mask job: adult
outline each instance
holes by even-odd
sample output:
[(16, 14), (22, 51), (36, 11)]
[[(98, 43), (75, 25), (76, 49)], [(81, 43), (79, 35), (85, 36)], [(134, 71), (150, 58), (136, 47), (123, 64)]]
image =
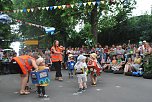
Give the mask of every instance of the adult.
[(55, 40), (52, 47), (51, 48), (51, 59), (56, 71), (56, 75), (55, 79), (61, 81), (63, 80), (61, 70), (61, 63), (63, 59), (62, 56), (63, 58), (62, 54), (63, 56), (63, 50), (65, 50), (65, 48), (64, 47), (59, 45), (59, 41), (57, 40)]
[(38, 66), (37, 66), (35, 61), (36, 55), (35, 58), (28, 55), (20, 55), (22, 56), (14, 57), (12, 60), (12, 62), (16, 62), (18, 67), (17, 66), (17, 71), (20, 73), (21, 81), (20, 94), (22, 95), (26, 95), (30, 93), (25, 89), (25, 88), (27, 84), (29, 75), (29, 73), (33, 67), (34, 68), (37, 70)]
[(152, 49), (149, 43), (146, 43), (146, 47), (145, 50), (146, 48), (146, 53), (144, 53), (148, 55), (152, 54)]
[(133, 63), (131, 58), (128, 58), (128, 60), (126, 64), (125, 63), (124, 73), (128, 72), (132, 72), (132, 68), (133, 70), (132, 65)]
[(137, 53), (136, 52), (136, 57), (134, 59), (134, 64), (132, 65), (134, 69), (134, 70), (138, 71), (141, 65), (142, 61), (142, 60), (141, 56)]
[(45, 64), (48, 65), (52, 63), (50, 59), (50, 50), (47, 48), (46, 47), (45, 54)]

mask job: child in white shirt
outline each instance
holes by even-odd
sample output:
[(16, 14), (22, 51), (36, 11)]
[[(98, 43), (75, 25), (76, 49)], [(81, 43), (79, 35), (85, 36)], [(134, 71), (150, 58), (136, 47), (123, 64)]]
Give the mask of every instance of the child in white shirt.
[(87, 83), (86, 85), (87, 79), (87, 70), (86, 57), (82, 55), (80, 55), (79, 57), (78, 55), (77, 62), (75, 65), (75, 72), (77, 75), (79, 85), (79, 89), (78, 92), (81, 93), (82, 93), (83, 90), (84, 92), (87, 87)]

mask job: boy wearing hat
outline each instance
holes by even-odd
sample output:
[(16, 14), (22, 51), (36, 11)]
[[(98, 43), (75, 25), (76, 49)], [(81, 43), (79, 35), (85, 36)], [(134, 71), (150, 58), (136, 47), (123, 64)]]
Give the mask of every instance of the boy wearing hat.
[(87, 79), (87, 71), (86, 73), (87, 70), (86, 57), (82, 55), (79, 55), (77, 59), (77, 63), (75, 65), (75, 72), (77, 75), (79, 86), (78, 94), (79, 93), (83, 93), (81, 92), (85, 91), (86, 87), (87, 89), (87, 83), (86, 85)]
[(69, 73), (69, 78), (73, 77), (71, 78), (73, 78), (74, 68), (75, 63), (74, 58), (72, 54), (69, 54), (68, 59), (67, 66)]
[[(45, 86), (48, 86), (48, 84), (38, 84), (37, 87), (38, 96), (41, 97), (47, 98), (48, 96), (47, 94), (46, 96), (45, 90)], [(49, 68), (45, 66), (45, 60), (44, 59), (40, 57), (40, 59), (39, 57), (36, 61), (37, 66), (38, 64), (38, 70), (41, 71), (39, 70), (49, 69)]]

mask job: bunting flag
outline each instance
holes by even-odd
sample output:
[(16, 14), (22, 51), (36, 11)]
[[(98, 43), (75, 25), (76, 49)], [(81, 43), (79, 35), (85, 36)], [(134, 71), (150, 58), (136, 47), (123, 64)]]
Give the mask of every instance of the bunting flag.
[(31, 12), (34, 12), (34, 8), (31, 8)]
[(58, 8), (56, 7), (58, 6), (54, 6), (54, 9)]
[(27, 9), (27, 12), (30, 12), (30, 9)]
[(84, 7), (86, 7), (87, 3), (83, 3)]
[(103, 4), (106, 2), (102, 1), (100, 2)]
[(92, 2), (93, 5), (97, 4), (95, 3), (97, 2)]
[(98, 6), (99, 4), (100, 6), (100, 2), (96, 2)]
[(15, 11), (17, 11), (18, 14), (20, 11), (19, 9)]
[(47, 12), (49, 9), (49, 7), (46, 7)]
[(16, 10), (13, 10), (14, 13), (16, 13)]
[(91, 6), (91, 3), (93, 2), (88, 2), (88, 5)]
[(71, 4), (71, 8), (74, 8), (74, 6), (75, 5)]
[(79, 3), (75, 3), (75, 6), (78, 7), (79, 7)]
[(79, 3), (79, 6), (82, 6), (83, 4), (84, 3)]
[[(85, 8), (88, 4), (88, 6), (94, 5), (93, 6), (97, 5), (98, 7), (100, 4), (104, 4), (105, 2), (105, 0), (100, 0), (102, 1), (99, 0), (98, 1), (90, 2), (81, 2), (73, 4), (59, 5), (49, 6), (43, 7), (29, 8), (18, 9), (10, 11), (1, 11), (4, 12), (12, 12), (17, 13), (21, 12), (22, 14), (22, 12), (26, 13), (33, 12), (36, 10), (37, 11), (36, 9), (41, 10), (48, 10), (46, 11), (51, 10), (49, 11), (56, 9), (60, 9), (58, 10), (68, 8), (74, 8), (74, 6), (78, 8), (84, 6)], [(124, 0), (124, 4), (129, 2), (128, 1), (128, 0)], [(114, 1), (116, 0), (111, 0)]]
[(72, 6), (69, 4), (67, 4), (66, 7), (69, 8)]
[(25, 8), (24, 7), (23, 12), (26, 12), (28, 10)]
[(58, 9), (61, 9), (62, 6), (58, 6)]
[(45, 10), (46, 8), (47, 7), (42, 7), (42, 10)]
[(24, 10), (20, 10), (21, 14), (23, 11)]
[(38, 7), (38, 10), (41, 10), (41, 7)]
[(62, 5), (62, 8), (65, 9), (66, 5)]
[(53, 6), (50, 6), (50, 10), (53, 10)]

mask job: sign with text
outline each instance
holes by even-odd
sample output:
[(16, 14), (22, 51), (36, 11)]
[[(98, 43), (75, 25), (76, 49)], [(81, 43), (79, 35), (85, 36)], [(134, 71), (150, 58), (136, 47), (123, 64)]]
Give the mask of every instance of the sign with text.
[(38, 40), (28, 40), (24, 41), (24, 44), (27, 45), (38, 45)]

